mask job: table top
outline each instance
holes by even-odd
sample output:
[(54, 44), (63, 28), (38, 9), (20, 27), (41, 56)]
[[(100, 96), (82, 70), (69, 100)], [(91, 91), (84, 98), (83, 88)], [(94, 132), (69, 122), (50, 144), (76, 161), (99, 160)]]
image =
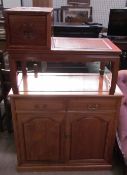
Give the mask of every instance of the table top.
[[(9, 54), (10, 56), (10, 66), (12, 71), (11, 71), (13, 90), (15, 94), (18, 93), (17, 80), (16, 75), (17, 77), (16, 70), (16, 61), (26, 62), (29, 61), (37, 61), (58, 62), (93, 62), (98, 61), (102, 63), (99, 69), (103, 69), (105, 63), (109, 62), (110, 61), (113, 65), (111, 82), (111, 86), (109, 94), (114, 94), (117, 80), (117, 75), (119, 63), (119, 58), (121, 51), (116, 45), (112, 43), (109, 39), (105, 38), (79, 38), (53, 37), (51, 38), (52, 40), (51, 49), (45, 50), (39, 50), (35, 49), (30, 50), (28, 49), (24, 50), (20, 49), (10, 50)], [(26, 64), (22, 64), (22, 71), (24, 76), (26, 73)]]
[[(21, 55), (23, 56), (25, 54), (26, 56), (24, 57), (29, 57), (32, 55), (36, 54), (45, 55), (44, 57), (49, 56), (49, 57), (54, 55), (55, 56), (62, 57), (61, 53), (69, 56), (70, 57), (69, 53), (70, 54), (77, 57), (77, 56), (82, 55), (86, 55), (86, 54), (90, 55), (94, 58), (92, 55), (98, 54), (103, 57), (106, 55), (118, 56), (118, 58), (121, 52), (121, 51), (110, 39), (106, 38), (83, 38), (65, 37), (51, 37), (51, 48), (47, 49), (44, 49), (36, 47), (35, 49), (26, 47), (15, 49), (8, 49), (9, 53), (12, 54), (13, 54), (13, 58), (16, 59), (14, 55), (16, 54), (20, 54), (18, 57)], [(26, 54), (27, 52), (27, 56)], [(61, 59), (60, 60), (61, 62)]]
[(77, 38), (61, 37), (53, 37), (52, 40), (52, 46), (51, 50), (55, 50), (55, 51), (59, 50), (64, 51), (70, 51), (77, 52), (75, 51), (86, 52), (101, 52), (99, 53), (103, 52), (107, 52), (114, 53), (112, 52), (119, 54), (121, 51), (116, 45), (112, 43), (109, 39), (105, 38)]
[(14, 11), (17, 12), (21, 13), (25, 12), (26, 14), (26, 12), (30, 13), (37, 12), (42, 12), (49, 13), (53, 11), (53, 8), (45, 7), (13, 7), (15, 8), (10, 8), (5, 10), (11, 13), (12, 11), (14, 14)]

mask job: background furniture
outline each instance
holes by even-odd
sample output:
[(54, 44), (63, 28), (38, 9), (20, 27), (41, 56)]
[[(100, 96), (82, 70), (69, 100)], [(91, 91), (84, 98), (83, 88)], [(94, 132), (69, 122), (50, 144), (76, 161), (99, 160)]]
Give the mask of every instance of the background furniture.
[(34, 8), (35, 7), (52, 7), (53, 6), (53, 2), (52, 1), (54, 0), (32, 0)]
[(101, 33), (102, 27), (101, 25), (92, 25), (78, 24), (62, 23), (55, 23), (53, 26), (53, 36), (58, 37), (74, 37), (89, 38), (98, 38), (99, 36), (100, 31)]
[[(93, 22), (97, 22), (102, 24), (103, 26), (107, 28), (108, 24), (109, 14), (109, 10), (112, 8), (125, 8), (125, 4), (126, 0), (116, 0), (118, 1), (114, 0), (110, 1), (103, 0), (99, 1), (101, 0), (92, 0), (90, 3), (90, 7), (91, 5), (94, 10), (93, 17)], [(53, 7), (56, 8), (60, 8), (60, 6), (66, 6), (67, 4), (67, 0), (53, 0)], [(23, 5), (26, 6), (32, 6), (32, 2), (31, 1), (33, 0), (23, 0)], [(8, 0), (3, 0), (6, 1)]]
[(3, 5), (3, 1), (1, 0), (0, 3), (0, 52), (3, 52), (4, 54), (5, 48), (6, 40), (5, 42), (6, 38), (5, 34), (4, 21), (4, 17), (3, 13), (4, 9)]
[[(11, 88), (10, 72), (10, 70), (4, 69), (1, 63), (0, 68), (0, 131), (8, 130), (9, 133), (12, 132), (13, 129), (12, 124), (12, 116), (10, 102), (8, 98), (8, 95)], [(3, 109), (2, 107), (3, 105)]]
[(91, 22), (92, 20), (92, 7), (90, 6), (81, 6), (83, 7), (75, 6), (61, 6), (61, 22), (75, 23), (79, 24), (84, 23), (84, 24), (88, 22)]
[(3, 16), (3, 0), (0, 0), (0, 17)]
[(3, 5), (3, 1), (1, 0), (0, 3), (0, 131), (4, 131), (6, 128), (10, 133), (12, 129), (11, 120), (11, 113), (10, 106), (8, 102), (8, 94), (11, 87), (10, 78), (10, 71), (6, 70), (5, 69), (6, 65), (5, 64), (5, 58), (4, 60), (6, 53), (6, 42), (5, 27), (4, 29), (5, 22), (3, 13), (4, 9)]
[(82, 5), (90, 5), (90, 0), (67, 0), (67, 3), (74, 6), (75, 4), (76, 6), (79, 5), (80, 7), (80, 5), (84, 6)]
[(127, 67), (127, 30), (126, 32), (127, 24), (127, 9), (110, 9), (109, 21), (108, 26), (107, 37), (113, 41), (122, 51), (120, 62), (120, 69), (126, 69)]
[(75, 23), (80, 24), (90, 22), (92, 21), (92, 7), (90, 5), (90, 0), (83, 0), (79, 1), (75, 0), (74, 1), (68, 0), (67, 3), (67, 5), (61, 6), (58, 8), (54, 8), (54, 22), (60, 22)]

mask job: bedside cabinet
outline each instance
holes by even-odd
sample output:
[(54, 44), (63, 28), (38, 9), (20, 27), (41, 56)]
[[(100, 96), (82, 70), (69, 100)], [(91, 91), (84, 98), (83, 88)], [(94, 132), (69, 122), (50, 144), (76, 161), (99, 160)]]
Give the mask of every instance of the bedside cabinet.
[(7, 9), (5, 12), (6, 24), (7, 46), (8, 49), (21, 49), (26, 50), (30, 49), (35, 50), (49, 50), (51, 46), (51, 24), (52, 8), (26, 7), (16, 7), (18, 8)]

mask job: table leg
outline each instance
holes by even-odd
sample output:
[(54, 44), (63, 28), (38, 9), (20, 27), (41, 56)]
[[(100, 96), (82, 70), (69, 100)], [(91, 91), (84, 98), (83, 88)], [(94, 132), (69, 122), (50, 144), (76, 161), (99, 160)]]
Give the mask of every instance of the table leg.
[(101, 75), (99, 77), (99, 83), (98, 90), (99, 94), (102, 94), (103, 90), (103, 83), (104, 77), (105, 76)]
[(10, 74), (12, 86), (12, 89), (14, 94), (18, 94), (18, 88), (17, 83), (18, 85), (17, 80), (17, 67), (16, 62), (10, 57), (12, 56), (9, 56), (9, 60), (10, 70)]
[(99, 68), (100, 75), (104, 75), (105, 63), (106, 62), (100, 62), (100, 70)]
[(109, 94), (112, 95), (115, 93), (115, 89), (116, 87), (118, 74), (119, 66), (119, 61), (117, 58), (117, 61), (112, 62), (114, 61), (111, 62), (112, 68), (112, 75), (111, 86)]
[(23, 76), (26, 76), (27, 74), (27, 69), (26, 62), (24, 61), (22, 61), (21, 64)]

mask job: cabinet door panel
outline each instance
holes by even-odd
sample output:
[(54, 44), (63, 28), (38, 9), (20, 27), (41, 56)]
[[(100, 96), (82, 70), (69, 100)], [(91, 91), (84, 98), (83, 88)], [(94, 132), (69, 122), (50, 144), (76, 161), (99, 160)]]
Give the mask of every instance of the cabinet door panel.
[(69, 114), (67, 124), (67, 131), (65, 132), (70, 133), (67, 135), (70, 135), (69, 145), (70, 155), (68, 155), (68, 159), (72, 160), (82, 160), (87, 159), (87, 162), (89, 162), (89, 160), (96, 161), (104, 162), (105, 156), (105, 151), (109, 151), (106, 148), (108, 141), (109, 137), (108, 139), (109, 134), (112, 124), (112, 119), (111, 115), (107, 114), (89, 114), (83, 113), (85, 114), (77, 113), (71, 113), (73, 114)]
[(42, 15), (41, 16), (19, 15), (11, 15), (9, 16), (10, 24), (10, 35), (11, 33), (10, 39), (11, 37), (10, 43), (13, 45), (17, 45), (24, 46), (22, 45), (29, 46), (37, 46), (35, 45), (41, 46), (45, 46), (47, 41), (47, 36), (45, 32), (47, 30), (46, 25), (46, 16)]
[(23, 155), (22, 154), (22, 159), (29, 161), (29, 160), (38, 161), (49, 162), (53, 162), (62, 161), (63, 159), (63, 137), (64, 117), (64, 113), (59, 113), (55, 114), (51, 113), (42, 113), (40, 114), (34, 114), (36, 115), (30, 114), (18, 114), (19, 131), (20, 143)]

